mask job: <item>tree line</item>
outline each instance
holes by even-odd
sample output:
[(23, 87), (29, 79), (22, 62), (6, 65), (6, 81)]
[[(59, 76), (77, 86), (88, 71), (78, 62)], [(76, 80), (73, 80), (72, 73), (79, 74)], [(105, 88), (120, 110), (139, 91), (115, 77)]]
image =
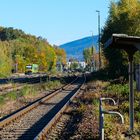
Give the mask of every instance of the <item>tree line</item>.
[(0, 48), (1, 52), (0, 65), (0, 77), (6, 77), (10, 75), (13, 69), (15, 69), (15, 64), (17, 67), (18, 72), (25, 72), (25, 66), (34, 63), (39, 65), (39, 71), (44, 72), (45, 72), (52, 71), (50, 72), (56, 71), (56, 64), (59, 60), (59, 62), (64, 65), (66, 62), (66, 55), (65, 51), (57, 46), (53, 46), (48, 43), (47, 40), (41, 37), (37, 37), (29, 34), (26, 34), (21, 30), (10, 28), (12, 27), (8, 28), (0, 27)]
[(91, 71), (96, 70), (99, 68), (99, 55), (97, 51), (96, 50), (94, 45), (91, 46), (93, 47), (85, 48), (83, 52), (84, 59), (87, 65), (86, 64), (86, 69)]
[[(140, 36), (140, 1), (138, 0), (120, 0), (117, 2), (113, 2), (113, 0), (110, 4), (109, 11), (109, 15), (105, 25), (102, 31), (102, 35), (101, 40), (103, 45), (110, 37), (111, 37), (113, 33), (126, 34), (132, 36)], [(128, 66), (127, 56), (126, 52), (122, 50), (112, 49), (111, 48), (105, 49), (103, 47), (105, 57), (107, 61), (106, 62), (106, 66), (109, 72), (109, 74), (110, 76), (115, 78), (119, 76), (127, 76), (128, 68), (127, 64)], [(134, 57), (134, 63), (136, 64), (140, 63), (140, 52), (137, 52)]]
[[(111, 78), (116, 78), (120, 76), (124, 76), (126, 77), (128, 73), (128, 58), (126, 52), (122, 50), (119, 50), (111, 48), (104, 49), (104, 45), (109, 38), (115, 33), (122, 34), (126, 34), (132, 36), (140, 36), (140, 1), (138, 0), (120, 0), (116, 2), (115, 1), (111, 1), (109, 8), (109, 14), (104, 27), (103, 28), (101, 32), (101, 43), (100, 45), (102, 46), (101, 50), (101, 59), (103, 66), (102, 68), (106, 68), (103, 70), (106, 70), (108, 74)], [(98, 55), (97, 53), (92, 53), (92, 46), (91, 48), (85, 49), (83, 53), (84, 55), (85, 60), (89, 66), (92, 62), (95, 55), (95, 54)], [(140, 62), (140, 52), (136, 52), (134, 56), (134, 64), (139, 64)], [(97, 58), (97, 64), (99, 60)]]

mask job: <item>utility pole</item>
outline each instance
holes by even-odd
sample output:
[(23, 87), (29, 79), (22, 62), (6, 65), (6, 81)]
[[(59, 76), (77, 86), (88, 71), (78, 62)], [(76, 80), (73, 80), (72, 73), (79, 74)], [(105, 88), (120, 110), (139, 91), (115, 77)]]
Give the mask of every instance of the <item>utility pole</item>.
[(94, 45), (94, 40), (93, 31), (89, 31), (92, 33), (92, 40), (91, 53), (92, 53), (91, 60), (92, 61), (91, 64), (91, 71), (93, 72), (95, 69), (95, 65), (94, 52), (94, 47), (93, 43)]
[(99, 55), (99, 69), (100, 69), (102, 64), (101, 63), (101, 51), (100, 38), (100, 11), (98, 10), (95, 11), (98, 13), (98, 32), (99, 38), (98, 36), (98, 41)]

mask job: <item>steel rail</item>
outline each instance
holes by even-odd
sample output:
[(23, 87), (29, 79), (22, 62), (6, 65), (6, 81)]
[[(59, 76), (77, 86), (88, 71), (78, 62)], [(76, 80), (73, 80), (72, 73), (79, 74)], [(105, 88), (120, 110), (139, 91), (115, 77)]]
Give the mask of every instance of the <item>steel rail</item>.
[(84, 74), (84, 81), (80, 86), (78, 89), (70, 98), (63, 106), (56, 114), (49, 122), (43, 129), (34, 139), (35, 140), (42, 140), (46, 139), (46, 136), (47, 134), (54, 125), (59, 119), (62, 115), (63, 113), (67, 108), (69, 104), (77, 95), (80, 91), (80, 90), (84, 90), (84, 86), (86, 81), (86, 77)]
[(11, 122), (19, 118), (30, 111), (36, 107), (40, 105), (40, 103), (50, 99), (51, 98), (61, 91), (69, 86), (73, 83), (79, 78), (77, 76), (76, 79), (75, 79), (71, 82), (68, 84), (63, 86), (55, 91), (52, 92), (48, 94), (43, 97), (40, 98), (28, 105), (20, 109), (12, 114), (9, 115), (1, 119), (0, 120), (0, 129), (7, 125)]
[[(56, 114), (58, 114), (59, 110), (61, 110), (60, 113), (60, 114), (57, 119), (61, 116), (63, 109), (64, 109), (68, 106), (65, 106), (65, 104), (68, 105), (71, 99), (75, 97), (77, 92), (81, 89), (82, 90), (84, 89), (82, 85), (83, 81), (83, 80), (82, 76), (81, 78), (76, 78), (74, 81), (67, 85), (61, 88), (61, 90), (53, 96), (50, 96), (48, 99), (39, 101), (39, 104), (33, 109), (31, 109), (24, 114), (22, 115), (18, 115), (20, 116), (13, 119), (15, 120), (10, 120), (8, 124), (10, 125), (3, 124), (3, 126), (1, 126), (0, 133), (0, 138), (4, 140), (14, 139), (18, 140), (16, 139), (25, 140), (23, 139), (29, 140), (34, 139), (46, 125), (46, 124), (50, 124), (49, 123)], [(8, 116), (6, 119), (9, 118)]]
[(10, 87), (4, 88), (2, 89), (1, 87), (0, 91), (0, 95), (5, 95), (9, 93), (10, 92), (16, 91), (20, 90), (26, 86), (27, 85), (17, 85), (14, 87)]

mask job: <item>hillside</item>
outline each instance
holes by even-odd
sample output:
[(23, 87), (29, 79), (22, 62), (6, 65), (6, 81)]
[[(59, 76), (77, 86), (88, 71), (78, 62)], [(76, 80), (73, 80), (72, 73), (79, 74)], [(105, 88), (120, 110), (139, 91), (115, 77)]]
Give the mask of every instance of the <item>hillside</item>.
[(67, 55), (67, 59), (71, 58), (72, 57), (77, 58), (79, 60), (83, 60), (83, 52), (84, 48), (88, 48), (92, 46), (96, 46), (95, 47), (97, 51), (98, 36), (98, 35), (94, 36), (93, 37), (91, 36), (80, 39), (70, 42), (60, 45), (60, 47), (64, 49), (66, 51)]
[(41, 72), (55, 72), (56, 70), (56, 65), (59, 61), (60, 62), (63, 64), (65, 64), (66, 60), (66, 55), (64, 50), (57, 47), (51, 46), (44, 38), (40, 37), (36, 37), (36, 36), (24, 33), (24, 31), (17, 29), (15, 29), (11, 27), (7, 28), (3, 27), (0, 26), (0, 48), (1, 52), (0, 67), (0, 77), (6, 77), (11, 75), (13, 71), (14, 72), (19, 73), (24, 73), (26, 69), (25, 70), (26, 65), (33, 64), (38, 64), (40, 73)]

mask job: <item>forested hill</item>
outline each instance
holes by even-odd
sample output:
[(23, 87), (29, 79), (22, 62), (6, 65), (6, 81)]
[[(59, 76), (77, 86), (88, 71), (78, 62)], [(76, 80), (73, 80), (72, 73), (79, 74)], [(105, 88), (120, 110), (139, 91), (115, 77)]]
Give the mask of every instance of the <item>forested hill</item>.
[(90, 48), (91, 46), (95, 46), (95, 48), (98, 52), (97, 48), (98, 36), (99, 35), (94, 36), (93, 37), (91, 36), (87, 37), (77, 40), (61, 45), (59, 46), (62, 48), (66, 51), (67, 55), (67, 59), (72, 58), (70, 57), (77, 58), (79, 60), (83, 60), (83, 50), (86, 48)]
[(33, 64), (34, 63), (39, 65), (39, 69), (41, 72), (48, 71), (55, 71), (56, 69), (56, 63), (59, 61), (63, 62), (61, 63), (66, 63), (66, 55), (64, 50), (57, 47), (51, 46), (47, 41), (47, 40), (41, 37), (37, 37), (32, 35), (26, 34), (21, 30), (10, 28), (12, 27), (8, 28), (0, 27), (0, 48), (1, 52), (0, 67), (0, 77), (5, 77), (10, 75), (13, 68), (14, 70), (16, 64), (18, 67), (18, 72), (24, 72), (25, 70), (25, 66), (29, 64)]

